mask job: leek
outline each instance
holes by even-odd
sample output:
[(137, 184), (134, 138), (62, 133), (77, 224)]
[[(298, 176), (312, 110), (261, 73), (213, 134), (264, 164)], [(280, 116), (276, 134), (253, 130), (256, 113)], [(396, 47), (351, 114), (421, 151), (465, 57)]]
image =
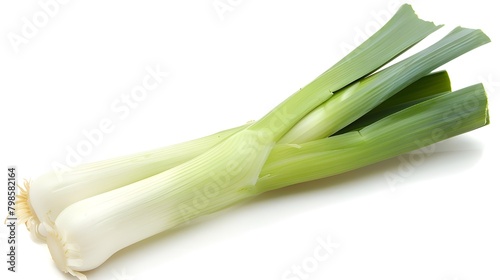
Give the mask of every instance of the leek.
[(24, 201), (20, 213), (35, 237), (45, 239), (53, 259), (60, 270), (85, 280), (82, 272), (96, 268), (116, 252), (132, 244), (201, 216), (226, 208), (240, 201), (254, 197), (261, 193), (298, 183), (334, 175), (380, 161), (422, 147), (414, 140), (419, 140), (427, 145), (479, 128), (489, 123), (486, 94), (482, 85), (475, 85), (452, 93), (446, 72), (429, 73), (449, 61), (488, 42), (489, 38), (479, 30), (457, 28), (428, 48), (383, 70), (375, 71), (437, 29), (434, 24), (418, 19), (409, 5), (403, 5), (396, 15), (372, 37), (309, 84), (291, 96), (258, 121), (190, 142), (149, 152), (83, 166), (65, 174), (49, 173), (36, 180), (20, 196)]
[[(154, 175), (194, 158), (224, 140), (231, 135), (250, 125), (248, 124), (216, 133), (208, 136), (158, 149), (102, 161), (80, 165), (67, 172), (51, 172), (43, 175), (36, 180), (34, 184), (28, 181), (24, 181), (24, 187), (20, 187), (22, 193), (18, 196), (16, 213), (21, 223), (25, 223), (31, 234), (32, 239), (38, 242), (45, 242), (46, 233), (36, 213), (45, 213), (40, 216), (47, 220), (55, 220), (58, 214), (65, 208), (73, 203), (92, 196), (103, 193)], [(366, 122), (370, 123), (379, 118), (381, 114), (386, 114), (394, 112), (399, 108), (417, 102), (422, 98), (451, 90), (449, 76), (443, 71), (428, 75), (409, 86), (346, 128), (348, 132), (355, 126)], [(34, 185), (33, 190), (30, 185)]]
[[(55, 172), (50, 172), (41, 176), (32, 182), (26, 183), (19, 198), (18, 215), (30, 231), (33, 239), (39, 241), (45, 241), (45, 230), (40, 226), (41, 222), (56, 219), (58, 214), (65, 208), (73, 203), (120, 187), (149, 177), (176, 166), (201, 154), (232, 135), (248, 126), (246, 125), (185, 143), (147, 152), (105, 161), (83, 165), (69, 171)], [(297, 105), (311, 100), (312, 108), (316, 107), (331, 96), (334, 92), (378, 69), (421, 40), (441, 27), (419, 19), (415, 14), (410, 5), (403, 5), (389, 22), (385, 25), (370, 38), (300, 91), (300, 94), (318, 91), (324, 92), (321, 99), (313, 100), (307, 93), (305, 99), (298, 99)], [(292, 105), (283, 106), (275, 115), (275, 119), (270, 121), (272, 130), (291, 114)], [(261, 132), (268, 133), (270, 129), (264, 128)], [(303, 118), (299, 115), (297, 119)]]
[[(389, 158), (422, 147), (417, 145), (416, 139), (428, 145), (483, 126), (489, 123), (485, 92), (480, 84), (462, 90), (437, 96), (390, 115), (360, 130), (310, 142), (300, 145), (278, 144), (269, 155), (255, 154), (256, 148), (237, 153), (236, 159), (242, 155), (252, 159), (242, 164), (225, 160), (229, 156), (216, 147), (203, 155), (214, 158), (215, 162), (202, 156), (167, 171), (121, 188), (74, 203), (61, 212), (55, 222), (45, 226), (48, 230), (47, 243), (54, 260), (62, 271), (68, 272), (83, 279), (82, 271), (95, 268), (117, 251), (136, 242), (192, 219), (227, 207), (238, 201), (252, 197), (257, 194), (289, 185), (334, 175)], [(268, 161), (259, 168), (259, 176), (253, 166), (249, 168), (246, 164), (261, 164), (265, 157)], [(217, 171), (212, 168), (203, 173), (205, 159), (212, 167), (218, 162)], [(262, 147), (254, 144), (247, 147)], [(228, 147), (223, 144), (217, 147)], [(197, 171), (194, 175), (191, 168)], [(470, 106), (472, 99), (474, 106)]]

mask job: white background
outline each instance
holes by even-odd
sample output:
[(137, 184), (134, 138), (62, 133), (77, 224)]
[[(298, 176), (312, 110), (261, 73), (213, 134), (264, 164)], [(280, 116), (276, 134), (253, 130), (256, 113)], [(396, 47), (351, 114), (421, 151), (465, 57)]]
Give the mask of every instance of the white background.
[[(64, 162), (69, 150), (84, 140), (83, 131), (96, 129), (102, 119), (112, 119), (113, 129), (81, 161), (88, 162), (163, 146), (205, 135), (258, 118), (279, 102), (324, 71), (344, 55), (343, 46), (354, 43), (358, 35), (402, 2), (386, 0), (368, 1), (229, 1), (234, 7), (220, 16), (214, 8), (213, 1), (70, 1), (60, 7), (34, 35), (16, 48), (8, 38), (21, 34), (26, 18), (33, 23), (33, 16), (43, 10), (37, 1), (2, 1), (0, 5), (0, 38), (1, 166), (17, 165), (20, 178), (33, 178), (50, 169), (53, 162)], [(439, 280), (500, 279), (500, 192), (498, 182), (498, 128), (500, 81), (498, 66), (498, 15), (493, 1), (410, 1), (421, 18), (445, 24), (448, 30), (457, 25), (483, 29), (494, 41), (446, 65), (456, 89), (483, 81), (488, 89), (492, 124), (479, 130), (439, 143), (434, 153), (425, 157), (423, 164), (412, 166), (399, 184), (391, 186), (386, 179), (387, 172), (398, 173), (404, 165), (399, 157), (336, 177), (294, 186), (270, 193), (188, 226), (137, 244), (117, 254), (97, 269), (87, 274), (90, 279), (283, 279), (292, 266), (310, 263), (320, 238), (333, 240), (341, 246), (307, 273), (307, 279), (420, 279)], [(0, 266), (1, 279), (33, 279), (42, 275), (47, 279), (72, 279), (56, 269), (45, 246), (32, 242), (23, 226), (18, 231), (18, 273), (7, 273), (6, 262)], [(146, 68), (158, 66), (171, 74), (124, 118), (110, 107), (139, 84), (147, 74)], [(2, 256), (6, 254), (6, 229), (3, 225), (0, 234)], [(1, 209), (5, 209), (6, 188), (1, 193)]]

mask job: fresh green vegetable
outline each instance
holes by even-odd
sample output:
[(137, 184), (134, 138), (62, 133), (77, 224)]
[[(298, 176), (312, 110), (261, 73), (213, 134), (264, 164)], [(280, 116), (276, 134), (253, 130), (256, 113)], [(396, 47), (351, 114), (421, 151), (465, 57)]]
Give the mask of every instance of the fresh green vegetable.
[[(185, 143), (147, 152), (91, 164), (82, 165), (71, 170), (62, 170), (50, 172), (26, 184), (19, 199), (18, 215), (21, 221), (25, 223), (30, 231), (33, 239), (40, 241), (45, 240), (46, 233), (40, 222), (54, 220), (62, 210), (73, 203), (120, 187), (149, 177), (176, 166), (201, 154), (227, 138), (249, 126), (249, 124)], [(433, 24), (419, 19), (409, 5), (404, 5), (387, 24), (361, 45), (296, 94), (294, 100), (287, 101), (286, 106), (279, 107), (276, 112), (269, 116), (270, 119), (259, 132), (269, 134), (273, 130), (282, 129), (284, 134), (294, 123), (294, 118), (299, 119), (303, 117), (296, 114), (298, 108), (307, 113), (325, 100), (331, 97), (332, 93), (369, 74), (381, 67), (418, 42), (439, 28)], [(308, 130), (294, 130), (292, 137), (298, 137)], [(291, 116), (290, 120), (286, 119), (287, 124), (282, 124), (283, 119)], [(292, 143), (293, 141), (286, 142), (282, 138), (281, 143)], [(262, 125), (256, 123), (253, 128)], [(316, 139), (314, 136), (307, 139)], [(317, 97), (311, 95), (317, 93)]]
[(335, 175), (398, 155), (483, 126), (489, 123), (486, 94), (483, 87), (478, 84), (452, 93), (447, 72), (431, 73), (434, 69), (463, 54), (488, 42), (489, 38), (479, 30), (457, 28), (436, 43), (416, 54), (380, 71), (375, 71), (437, 29), (436, 25), (418, 19), (409, 5), (403, 5), (396, 15), (380, 30), (358, 48), (256, 122), (172, 147), (84, 166), (63, 174), (53, 173), (38, 178), (22, 195), (24, 220), (35, 235), (45, 239), (53, 259), (61, 270), (85, 280), (81, 272), (96, 268), (116, 252), (132, 244), (196, 218), (225, 208), (261, 193), (293, 184)]
[[(189, 160), (201, 154), (224, 140), (235, 133), (242, 130), (251, 124), (248, 124), (216, 133), (205, 137), (149, 151), (92, 163), (84, 164), (63, 172), (51, 172), (43, 175), (34, 182), (24, 181), (24, 187), (20, 187), (22, 193), (18, 196), (16, 213), (21, 223), (25, 223), (33, 239), (38, 242), (45, 242), (46, 233), (39, 220), (55, 220), (58, 214), (65, 208), (73, 203), (95, 195), (103, 193), (157, 174)], [(451, 91), (450, 81), (446, 72), (442, 71), (428, 75), (409, 86), (343, 130), (350, 131), (356, 126), (365, 123), (371, 123), (384, 116), (422, 100), (426, 97), (445, 92)], [(38, 212), (43, 219), (38, 218)]]

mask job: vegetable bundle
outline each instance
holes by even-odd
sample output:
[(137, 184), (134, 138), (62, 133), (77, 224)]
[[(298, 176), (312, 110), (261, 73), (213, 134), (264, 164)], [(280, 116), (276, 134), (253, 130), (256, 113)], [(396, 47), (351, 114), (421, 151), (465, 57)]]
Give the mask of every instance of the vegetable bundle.
[(489, 123), (486, 93), (480, 84), (452, 92), (447, 72), (431, 72), (463, 54), (490, 41), (482, 31), (458, 27), (429, 47), (388, 67), (382, 67), (441, 27), (418, 18), (410, 5), (403, 5), (388, 23), (361, 45), (310, 83), (289, 97), (258, 121), (198, 139), (160, 149), (104, 161), (82, 165), (66, 172), (49, 172), (26, 184), (18, 198), (17, 214), (31, 232), (33, 239), (45, 241), (58, 268), (82, 279), (86, 278), (82, 272), (96, 268), (116, 252), (132, 244), (201, 216), (223, 209), (264, 192), (302, 182), (323, 178), (365, 166), (421, 147), (416, 141), (428, 145), (481, 127)]

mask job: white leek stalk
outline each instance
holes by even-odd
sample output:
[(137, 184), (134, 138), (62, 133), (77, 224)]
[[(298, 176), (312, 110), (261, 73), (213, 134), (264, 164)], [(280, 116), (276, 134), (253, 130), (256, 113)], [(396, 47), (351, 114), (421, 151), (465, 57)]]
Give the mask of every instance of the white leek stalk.
[(73, 203), (92, 196), (103, 193), (157, 174), (189, 160), (201, 154), (230, 136), (248, 126), (246, 125), (217, 133), (212, 135), (163, 148), (102, 161), (80, 165), (68, 171), (52, 171), (42, 175), (32, 182), (26, 181), (16, 202), (16, 215), (21, 223), (25, 223), (34, 241), (44, 241), (46, 235), (40, 221), (54, 220), (62, 210)]

